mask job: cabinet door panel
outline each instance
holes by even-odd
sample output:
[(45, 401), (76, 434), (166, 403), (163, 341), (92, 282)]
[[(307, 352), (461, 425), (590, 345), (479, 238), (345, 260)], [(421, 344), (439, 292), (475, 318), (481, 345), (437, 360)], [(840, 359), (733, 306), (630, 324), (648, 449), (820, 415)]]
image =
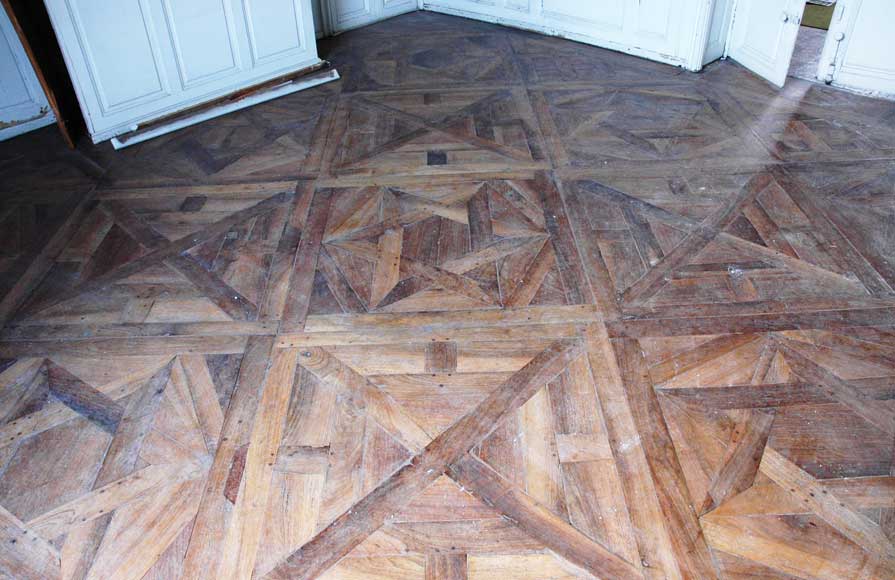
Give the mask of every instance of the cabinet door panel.
[(28, 58), (15, 30), (4, 9), (0, 5), (0, 141), (50, 123), (55, 119), (54, 115), (50, 110), (45, 96)]
[(163, 6), (169, 29), (178, 70), (183, 87), (188, 88), (214, 78), (237, 72), (239, 68), (238, 49), (232, 14), (228, 0), (163, 0)]
[(382, 0), (383, 2), (381, 17), (384, 18), (390, 17), (402, 13), (418, 9), (416, 0)]
[(739, 0), (736, 5), (730, 40), (729, 55), (742, 65), (775, 84), (782, 87), (786, 78), (799, 29), (800, 20), (805, 6), (805, 0)]
[(280, 59), (297, 52), (306, 51), (309, 40), (305, 32), (307, 17), (304, 12), (300, 0), (244, 0), (244, 6), (248, 27), (253, 59), (256, 65), (272, 60)]
[(861, 0), (845, 6), (847, 21), (851, 23), (845, 34), (845, 43), (840, 64), (834, 74), (834, 83), (859, 89), (878, 92), (889, 95), (895, 95), (895, 63), (893, 63), (891, 46), (892, 6), (888, 0)]
[(331, 21), (336, 32), (370, 23), (376, 20), (376, 16), (374, 8), (374, 0), (330, 0), (330, 7)]
[(65, 0), (85, 57), (91, 81), (103, 114), (135, 106), (150, 100), (162, 98), (170, 92), (157, 47), (158, 39), (155, 23), (145, 0)]
[(543, 14), (549, 20), (564, 22), (567, 28), (575, 32), (584, 33), (588, 31), (595, 35), (602, 33), (622, 33), (624, 26), (627, 0), (609, 0), (602, 2), (586, 3), (579, 0), (543, 0)]

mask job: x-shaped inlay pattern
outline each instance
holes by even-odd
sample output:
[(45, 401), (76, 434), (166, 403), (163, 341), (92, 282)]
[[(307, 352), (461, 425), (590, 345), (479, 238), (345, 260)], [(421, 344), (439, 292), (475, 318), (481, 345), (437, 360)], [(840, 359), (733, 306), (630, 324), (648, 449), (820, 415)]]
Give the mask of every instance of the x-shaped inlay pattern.
[(345, 384), (361, 398), (379, 423), (415, 453), (406, 464), (279, 565), (267, 576), (271, 578), (313, 578), (334, 564), (381, 526), (418, 494), (446, 472), (467, 489), (514, 520), (537, 532), (539, 541), (601, 577), (620, 578), (638, 574), (634, 567), (570, 526), (554, 514), (527, 497), (480, 460), (469, 454), (470, 450), (485, 439), (499, 423), (524, 404), (582, 353), (581, 345), (557, 343), (547, 348), (495, 390), (473, 410), (429, 442), (427, 437), (392, 399), (324, 351), (306, 350), (301, 352), (302, 364), (321, 379)]

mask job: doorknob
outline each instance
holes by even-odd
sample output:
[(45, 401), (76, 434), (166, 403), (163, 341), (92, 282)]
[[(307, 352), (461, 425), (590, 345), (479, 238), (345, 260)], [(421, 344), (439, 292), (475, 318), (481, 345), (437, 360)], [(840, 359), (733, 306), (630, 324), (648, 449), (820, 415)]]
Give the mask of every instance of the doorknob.
[(785, 23), (789, 22), (790, 18), (790, 16), (788, 13), (784, 12), (782, 12), (781, 15), (781, 20), (784, 24)]

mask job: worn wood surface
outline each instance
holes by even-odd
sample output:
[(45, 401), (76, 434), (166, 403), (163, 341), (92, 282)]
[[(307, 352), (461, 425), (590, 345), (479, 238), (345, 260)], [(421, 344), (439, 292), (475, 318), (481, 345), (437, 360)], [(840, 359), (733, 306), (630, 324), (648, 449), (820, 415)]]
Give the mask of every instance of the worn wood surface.
[(730, 62), (716, 63), (699, 75), (584, 45), (421, 11), (321, 42), (321, 52), (337, 66), (344, 80), (267, 103), (117, 152), (84, 149), (106, 169), (104, 175), (40, 131), (0, 146), (0, 577), (48, 579), (294, 578), (459, 580), (524, 579), (891, 579), (895, 566), (895, 105), (792, 80), (778, 92)]

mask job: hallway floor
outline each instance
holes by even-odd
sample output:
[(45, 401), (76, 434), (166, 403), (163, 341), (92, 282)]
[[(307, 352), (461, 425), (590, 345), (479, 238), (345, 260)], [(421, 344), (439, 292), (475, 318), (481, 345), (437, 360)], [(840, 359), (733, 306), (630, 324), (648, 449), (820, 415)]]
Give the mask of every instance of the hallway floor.
[(48, 579), (288, 578), (457, 580), (594, 578), (892, 579), (895, 575), (895, 105), (792, 79), (780, 92), (732, 62), (715, 63), (699, 75), (591, 46), (420, 11), (322, 42), (321, 51), (344, 78), (118, 152), (105, 145), (71, 154), (50, 128), (0, 146), (0, 576)]

